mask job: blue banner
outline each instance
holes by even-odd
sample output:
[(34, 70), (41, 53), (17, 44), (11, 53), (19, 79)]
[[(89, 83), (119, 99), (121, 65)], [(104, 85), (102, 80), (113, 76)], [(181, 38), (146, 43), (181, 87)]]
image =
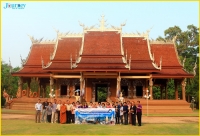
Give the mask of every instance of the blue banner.
[(75, 110), (75, 124), (100, 124), (111, 125), (115, 125), (115, 108), (79, 108)]

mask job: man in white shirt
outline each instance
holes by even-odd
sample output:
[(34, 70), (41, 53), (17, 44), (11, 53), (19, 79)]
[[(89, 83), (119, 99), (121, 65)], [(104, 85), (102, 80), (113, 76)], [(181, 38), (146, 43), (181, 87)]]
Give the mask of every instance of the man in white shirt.
[(40, 123), (40, 118), (42, 107), (41, 101), (42, 100), (38, 99), (38, 103), (35, 104), (36, 113), (35, 120), (36, 123)]

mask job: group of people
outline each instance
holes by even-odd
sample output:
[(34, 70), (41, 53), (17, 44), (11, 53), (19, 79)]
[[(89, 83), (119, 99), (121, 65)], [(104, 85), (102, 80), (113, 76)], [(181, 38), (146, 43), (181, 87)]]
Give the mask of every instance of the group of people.
[[(138, 100), (137, 103), (137, 107), (134, 101), (132, 102), (129, 101), (121, 103), (122, 102), (115, 102), (109, 103), (111, 102), (102, 103), (100, 102), (96, 104), (97, 103), (90, 102), (89, 104), (85, 103), (83, 104), (78, 101), (76, 102), (77, 103), (73, 102), (71, 104), (69, 100), (65, 101), (67, 102), (59, 100), (58, 103), (56, 99), (52, 100), (54, 101), (49, 103), (47, 98), (42, 104), (40, 98), (35, 105), (36, 112), (35, 121), (37, 123), (43, 122), (46, 123), (58, 123), (65, 124), (75, 123), (75, 109), (80, 108), (115, 108), (115, 114), (116, 124), (122, 124), (126, 125), (131, 124), (136, 126), (136, 118), (137, 116), (138, 126), (141, 126), (142, 106)], [(40, 120), (40, 116), (42, 115), (41, 122)]]
[(120, 103), (116, 102), (115, 105), (113, 103), (113, 108), (115, 108), (116, 114), (115, 116), (116, 120), (116, 124), (122, 124), (126, 125), (131, 124), (135, 126), (136, 126), (136, 118), (137, 116), (138, 126), (141, 126), (142, 109), (142, 104), (141, 106), (140, 101), (137, 101), (137, 106), (134, 101), (132, 102), (128, 101), (123, 103)]

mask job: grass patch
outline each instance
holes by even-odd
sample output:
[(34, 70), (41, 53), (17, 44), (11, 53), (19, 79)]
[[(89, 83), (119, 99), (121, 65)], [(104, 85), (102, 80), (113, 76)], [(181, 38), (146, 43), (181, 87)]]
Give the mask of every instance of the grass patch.
[(39, 135), (37, 134), (45, 135), (43, 134), (50, 135), (81, 135), (136, 135), (147, 135), (145, 134), (154, 135), (197, 135), (199, 134), (198, 123), (176, 124), (141, 124), (144, 126), (138, 127), (139, 126), (123, 125), (116, 125), (112, 126), (100, 125), (84, 125), (66, 124), (62, 124), (40, 123), (35, 123), (34, 120), (1, 120), (2, 129), (1, 134), (4, 135), (8, 135), (6, 134), (13, 135), (11, 134), (20, 135), (32, 135), (30, 134)]

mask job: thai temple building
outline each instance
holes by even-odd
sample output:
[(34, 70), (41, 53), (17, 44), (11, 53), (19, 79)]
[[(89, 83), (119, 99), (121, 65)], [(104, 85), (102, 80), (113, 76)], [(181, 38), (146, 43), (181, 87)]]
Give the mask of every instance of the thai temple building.
[[(17, 95), (18, 99), (25, 98), (45, 98), (45, 88), (50, 84), (50, 90), (54, 90), (56, 100), (57, 99), (68, 99), (75, 100), (75, 91), (80, 89), (80, 102), (98, 102), (97, 87), (105, 87), (107, 91), (107, 96), (106, 101), (117, 101), (121, 92), (122, 92), (125, 100), (135, 101), (133, 100), (141, 100), (145, 106), (146, 102), (144, 96), (152, 95), (149, 99), (149, 103), (158, 103), (158, 100), (154, 100), (153, 95), (154, 91), (152, 87), (155, 86), (159, 86), (161, 91), (161, 97), (160, 104), (169, 102), (174, 103), (175, 102), (187, 104), (185, 97), (186, 78), (192, 78), (195, 76), (184, 70), (183, 65), (180, 61), (175, 44), (175, 38), (171, 41), (164, 42), (160, 41), (150, 40), (149, 35), (150, 29), (143, 33), (123, 33), (122, 28), (126, 25), (123, 22), (119, 27), (113, 26), (107, 27), (106, 22), (102, 14), (98, 27), (96, 25), (89, 27), (79, 22), (80, 26), (84, 29), (82, 33), (62, 33), (56, 30), (57, 35), (56, 40), (48, 41), (37, 40), (30, 36), (32, 43), (28, 56), (21, 69), (11, 75), (20, 77), (19, 83), (19, 87)], [(168, 96), (167, 83), (170, 79), (174, 79), (175, 91), (175, 100), (168, 100)], [(38, 79), (39, 85), (38, 92), (31, 93), (30, 88), (30, 84), (32, 76)], [(22, 87), (23, 83), (28, 83), (28, 89), (23, 91)], [(177, 90), (179, 85), (182, 90)], [(178, 95), (178, 91), (180, 91), (180, 96)]]

